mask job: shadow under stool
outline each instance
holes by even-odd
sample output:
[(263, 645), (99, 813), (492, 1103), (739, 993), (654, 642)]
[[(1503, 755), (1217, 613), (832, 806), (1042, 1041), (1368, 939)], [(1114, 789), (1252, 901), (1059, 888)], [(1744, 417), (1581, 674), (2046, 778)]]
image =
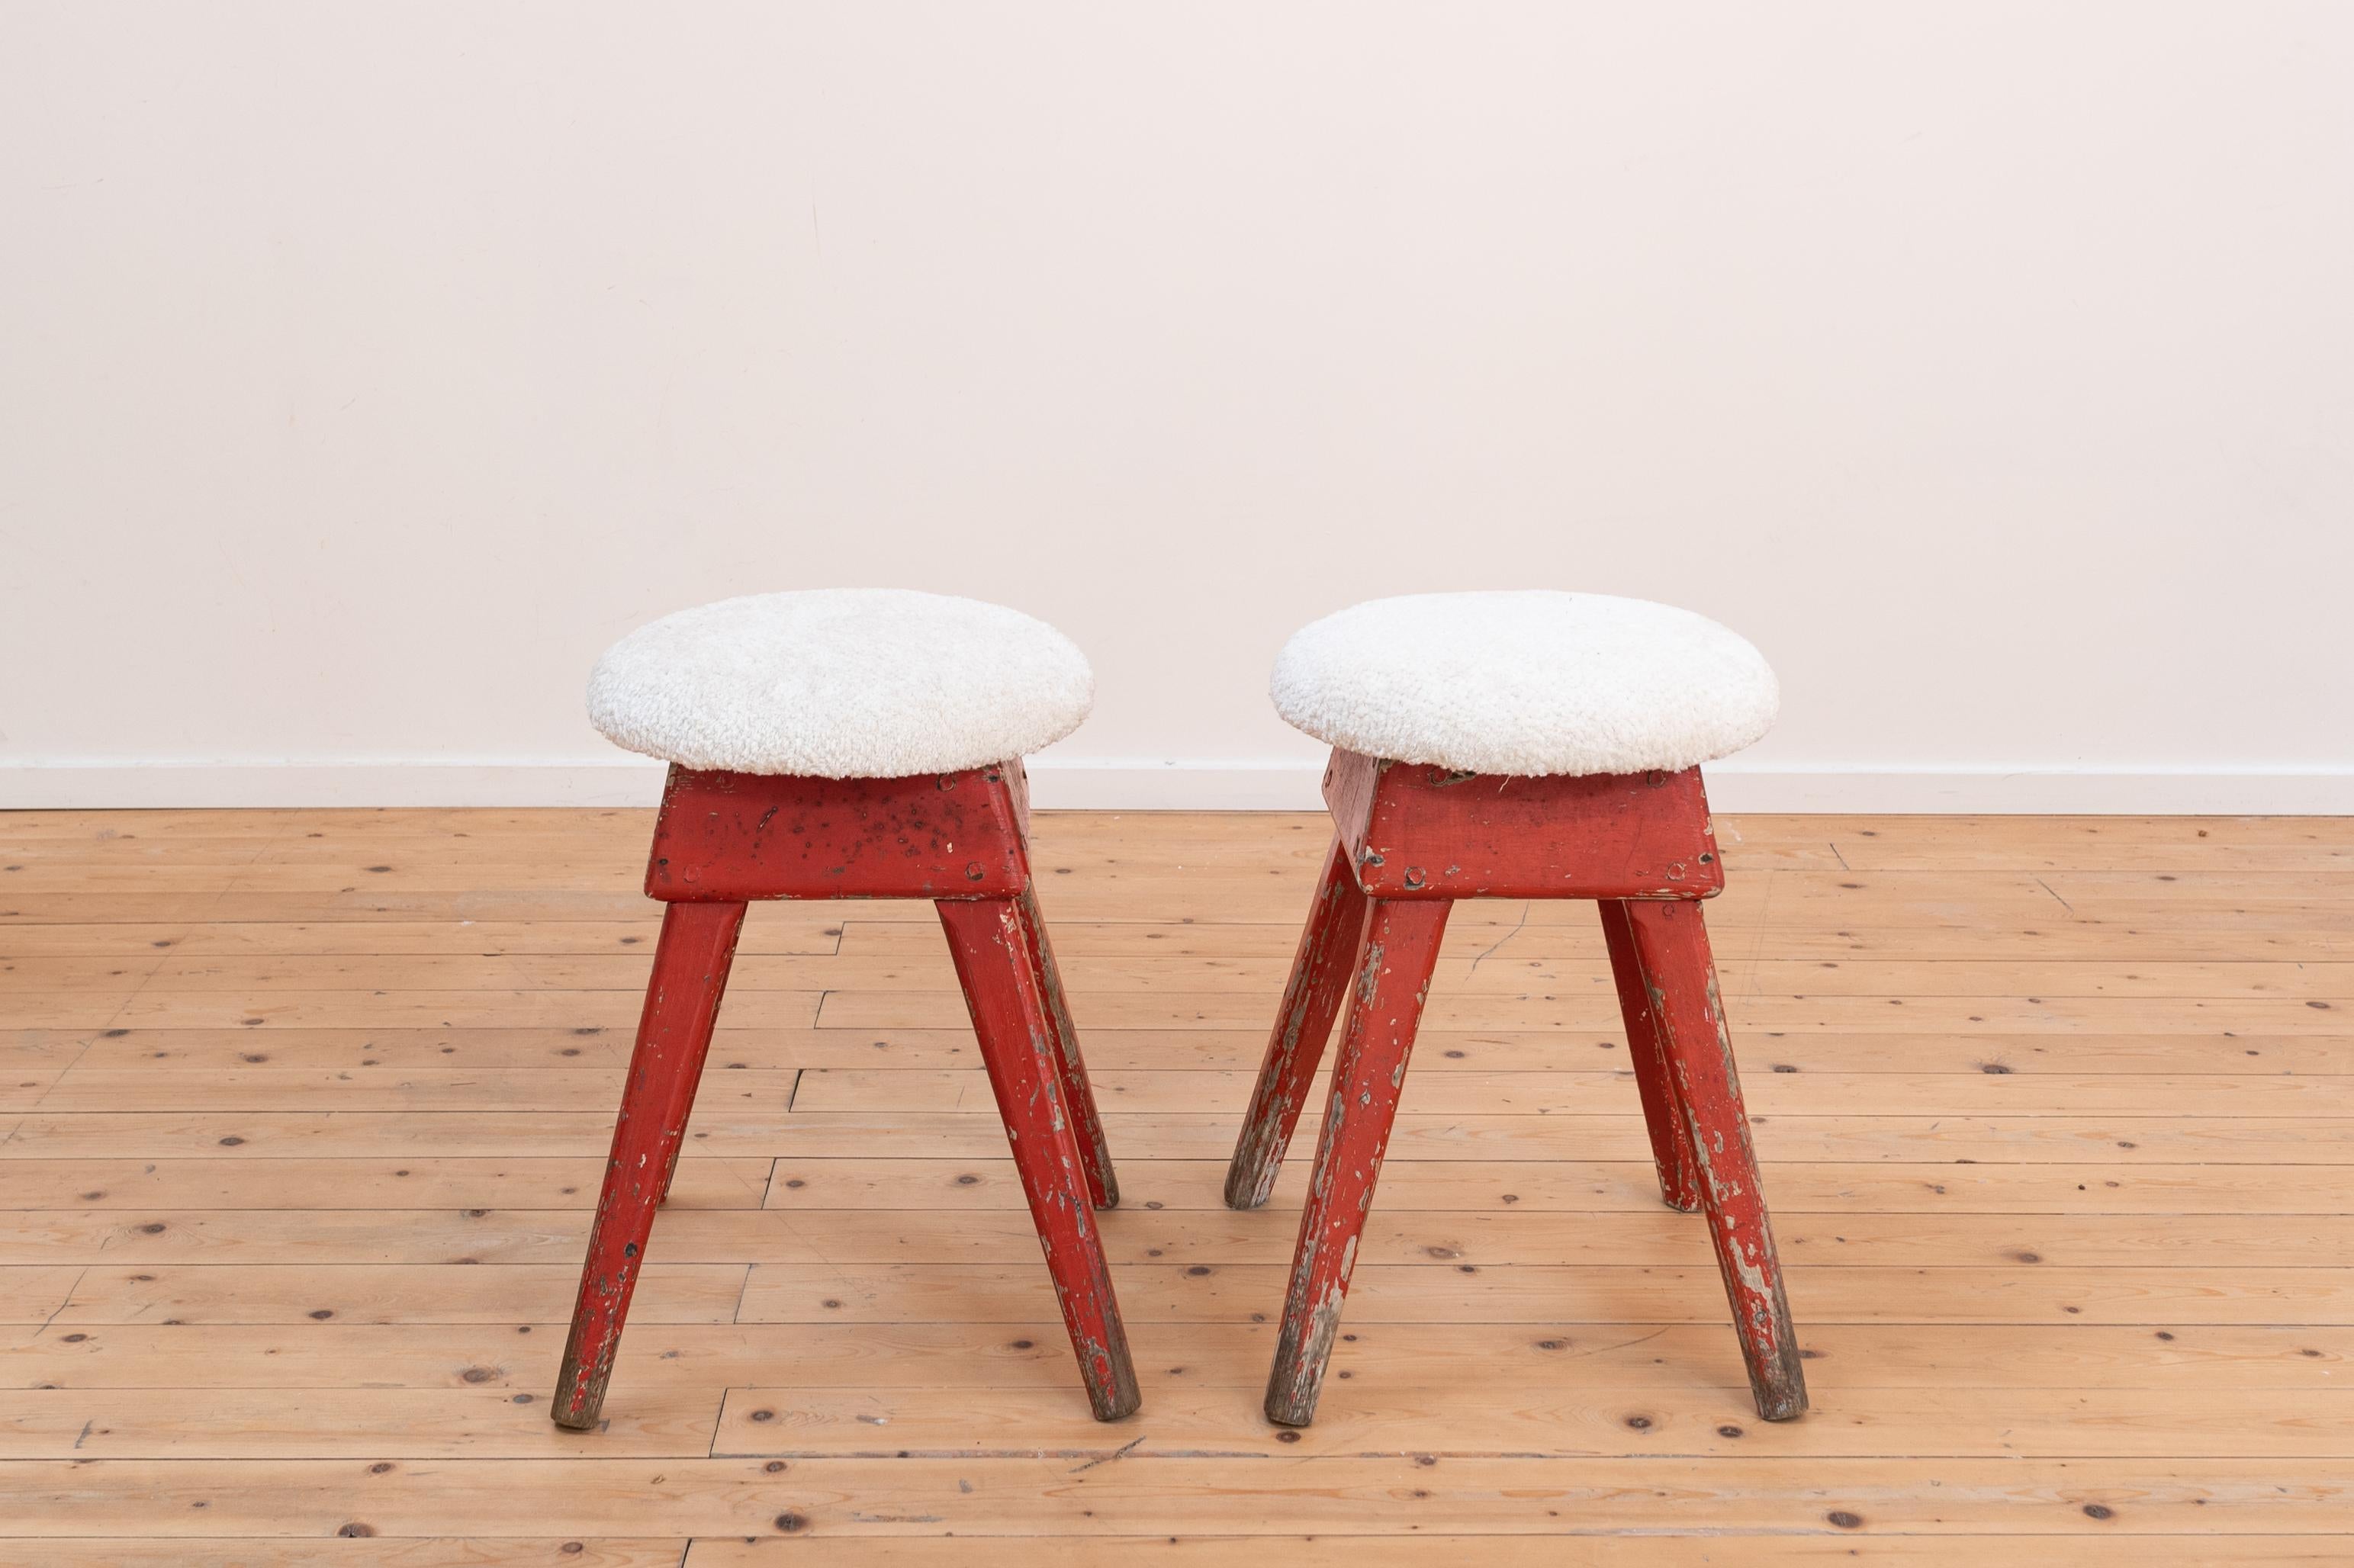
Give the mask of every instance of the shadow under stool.
[(1804, 1382), (1701, 911), (1723, 883), (1699, 768), (1621, 775), (1517, 777), (1401, 763), (1336, 748), (1322, 785), (1337, 829), (1227, 1177), (1225, 1202), (1238, 1210), (1265, 1204), (1344, 998), (1346, 1011), (1264, 1407), (1273, 1422), (1299, 1426), (1312, 1420), (1450, 907), (1458, 898), (1587, 899), (1597, 903), (1663, 1195), (1673, 1209), (1705, 1212), (1757, 1408), (1765, 1420), (1791, 1420), (1807, 1408)]

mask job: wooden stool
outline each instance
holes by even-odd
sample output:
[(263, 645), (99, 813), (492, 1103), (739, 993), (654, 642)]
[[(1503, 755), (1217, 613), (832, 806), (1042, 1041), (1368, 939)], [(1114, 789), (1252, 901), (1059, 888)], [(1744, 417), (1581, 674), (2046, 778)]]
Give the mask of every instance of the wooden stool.
[(921, 898), (935, 900), (1095, 1416), (1112, 1421), (1138, 1408), (1139, 1391), (1092, 1210), (1115, 1206), (1118, 1192), (1097, 1111), (1033, 889), (1026, 851), (1027, 797), (1020, 761), (940, 766), (912, 777), (812, 777), (845, 760), (895, 771), (911, 757), (933, 765), (980, 748), (1013, 758), (1076, 727), (1092, 690), (1084, 658), (1051, 628), (997, 607), (917, 594), (837, 592), (763, 596), (682, 613), (641, 630), (608, 653), (591, 684), (591, 717), (613, 739), (673, 760), (653, 837), (645, 891), (667, 906), (552, 1411), (559, 1426), (594, 1427), (659, 1203), (666, 1197), (748, 899)]
[[(1278, 706), (1288, 721), (1337, 745), (1323, 787), (1337, 830), (1227, 1177), (1226, 1202), (1246, 1209), (1266, 1202), (1346, 991), (1350, 1001), (1308, 1193), (1265, 1406), (1271, 1421), (1299, 1426), (1312, 1419), (1451, 903), (1468, 897), (1593, 899), (1597, 902), (1664, 1200), (1675, 1209), (1705, 1209), (1758, 1412), (1768, 1421), (1798, 1416), (1808, 1401), (1701, 910), (1723, 884), (1695, 753), (1734, 749), (1770, 725), (1777, 693), (1761, 658), (1725, 629), (1663, 606), (1567, 594), (1464, 594), (1373, 601), (1309, 628), (1286, 649), (1275, 679)], [(1350, 747), (1366, 737), (1443, 761), (1403, 764)], [(1681, 705), (1647, 731), (1635, 705), (1681, 689)], [(1612, 685), (1609, 658), (1631, 643), (1645, 669)], [(1672, 767), (1596, 769), (1632, 752), (1671, 760)], [(1492, 736), (1484, 743), (1460, 730), (1484, 705)], [(1449, 680), (1433, 678), (1433, 644), (1443, 644)]]

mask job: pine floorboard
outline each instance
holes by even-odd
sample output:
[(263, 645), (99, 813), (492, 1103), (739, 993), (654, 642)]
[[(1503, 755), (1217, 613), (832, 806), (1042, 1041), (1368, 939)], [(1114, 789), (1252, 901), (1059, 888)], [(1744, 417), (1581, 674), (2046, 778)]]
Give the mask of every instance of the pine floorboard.
[(1218, 1181), (1326, 840), (1314, 815), (1041, 813), (1037, 874), (1128, 1199), (1103, 1227), (1140, 1366), (1144, 1411), (1115, 1427), (1088, 1421), (935, 921), (920, 903), (755, 906), (670, 1209), (658, 1227), (600, 1431), (560, 1433), (544, 1414), (658, 918), (637, 891), (650, 818), (629, 810), (286, 810), (0, 814), (0, 1563), (194, 1568), (304, 1563), (496, 1568), (1186, 1568), (1278, 1555), (1290, 1568), (1852, 1563), (2321, 1564), (2354, 1558), (2354, 820), (1740, 816), (1719, 821), (1730, 886), (1709, 914), (1815, 1402), (1798, 1424), (1754, 1419), (1701, 1222), (1659, 1206), (1597, 924), (1584, 906), (1495, 902), (1456, 912), (1318, 1424), (1288, 1433), (1258, 1414), (1304, 1159), (1262, 1213), (1225, 1211)]

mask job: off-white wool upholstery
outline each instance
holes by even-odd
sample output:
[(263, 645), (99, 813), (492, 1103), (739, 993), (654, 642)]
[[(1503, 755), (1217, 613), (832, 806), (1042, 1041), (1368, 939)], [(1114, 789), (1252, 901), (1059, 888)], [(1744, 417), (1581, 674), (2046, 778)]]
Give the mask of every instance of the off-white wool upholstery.
[(1778, 684), (1761, 654), (1736, 633), (1695, 613), (1645, 600), (1547, 590), (1418, 594), (1362, 603), (1307, 626), (1288, 642), (1276, 662), (1270, 694), (1283, 719), (1320, 740), (1363, 754), (1474, 772), (1528, 776), (1608, 774), (1682, 769), (1736, 751), (1763, 736), (1777, 714)]
[(1085, 720), (1093, 701), (1093, 671), (1077, 648), (1053, 627), (1011, 609), (967, 599), (895, 589), (830, 589), (748, 596), (682, 611), (641, 627), (607, 650), (590, 677), (587, 708), (596, 728), (620, 746), (695, 768), (826, 778), (889, 778), (955, 771), (1023, 757), (1071, 733)]

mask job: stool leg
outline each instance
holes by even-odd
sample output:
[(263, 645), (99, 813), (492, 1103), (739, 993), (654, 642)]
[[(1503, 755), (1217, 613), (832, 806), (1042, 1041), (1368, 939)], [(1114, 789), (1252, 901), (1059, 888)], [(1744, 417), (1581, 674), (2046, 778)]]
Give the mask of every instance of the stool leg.
[(1033, 888), (1027, 888), (1014, 900), (1032, 961), (1034, 977), (1055, 1033), (1056, 1066), (1065, 1105), (1071, 1116), (1092, 1205), (1100, 1211), (1115, 1208), (1119, 1201), (1118, 1184), (1098, 1112), (1045, 927)]
[(1628, 902), (1601, 899), (1598, 906), (1627, 1034), (1629, 1055), (1646, 1119), (1664, 1201), (1670, 1207), (1691, 1213), (1702, 1208), (1698, 1174), (1691, 1146), (1691, 1134), (1675, 1096), (1635, 948)]
[(579, 1430), (595, 1426), (656, 1210), (669, 1180), (707, 1051), (746, 907), (743, 903), (671, 903), (667, 906), (623, 1096), (551, 1413), (557, 1425)]
[(1635, 900), (1627, 905), (1634, 943), (1676, 1097), (1682, 1107), (1710, 1227), (1760, 1416), (1770, 1421), (1793, 1419), (1808, 1408), (1803, 1372), (1775, 1248), (1699, 902)]
[(1224, 1201), (1234, 1209), (1252, 1209), (1267, 1203), (1344, 996), (1349, 974), (1354, 969), (1363, 933), (1366, 902), (1350, 866), (1345, 847), (1336, 839), (1328, 855), (1322, 879), (1299, 940), (1287, 986), (1227, 1175)]
[(1140, 1404), (1139, 1390), (1091, 1205), (1081, 1146), (1065, 1109), (1057, 1043), (1015, 898), (938, 901), (938, 906), (1007, 1134), (1096, 1418), (1109, 1421), (1132, 1414)]
[(1362, 1230), (1365, 1224), (1409, 1056), (1450, 908), (1450, 902), (1373, 900), (1367, 915), (1361, 971), (1340, 1047), (1300, 1228), (1264, 1409), (1269, 1420), (1288, 1426), (1311, 1422), (1335, 1338)]

